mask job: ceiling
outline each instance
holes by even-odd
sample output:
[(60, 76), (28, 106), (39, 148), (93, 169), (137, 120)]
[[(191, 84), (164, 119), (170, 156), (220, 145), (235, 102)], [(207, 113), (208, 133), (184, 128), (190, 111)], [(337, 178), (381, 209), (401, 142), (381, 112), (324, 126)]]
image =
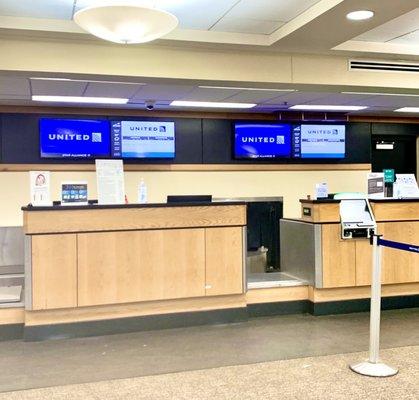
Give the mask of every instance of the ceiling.
[[(323, 87), (321, 92), (318, 87), (303, 85), (279, 85), (252, 87), (239, 87), (233, 84), (227, 85), (220, 82), (178, 81), (167, 79), (142, 79), (141, 81), (125, 78), (115, 81), (115, 77), (81, 77), (69, 75), (65, 78), (56, 78), (37, 76), (3, 74), (0, 77), (0, 105), (44, 105), (49, 103), (35, 102), (31, 101), (31, 95), (53, 95), (99, 97), (114, 97), (129, 98), (129, 104), (118, 107), (125, 108), (145, 109), (146, 102), (151, 101), (155, 102), (155, 110), (181, 110), (181, 108), (171, 107), (170, 103), (174, 100), (209, 101), (221, 102), (256, 103), (256, 107), (245, 112), (266, 112), (283, 111), (296, 104), (323, 104), (368, 106), (366, 110), (355, 112), (359, 114), (380, 115), (392, 114), (394, 109), (402, 107), (419, 107), (419, 91), (404, 91), (408, 96), (403, 96), (390, 92), (391, 95), (373, 94), (368, 94), (371, 90), (364, 94), (346, 94), (341, 91), (355, 91), (357, 88), (345, 87), (337, 88)], [(74, 104), (54, 104), (64, 106), (74, 106)]]
[(336, 46), (335, 50), (346, 50), (351, 51), (355, 50), (364, 51), (368, 48), (370, 53), (380, 54), (409, 54), (415, 56), (419, 56), (419, 6), (409, 12), (403, 14), (359, 35), (348, 41)]
[[(131, 2), (159, 7), (176, 15), (179, 20), (179, 27), (163, 39), (154, 42), (152, 46), (201, 46), (243, 51), (255, 49), (268, 52), (326, 54), (385, 59), (419, 60), (419, 0), (404, 0), (397, 3), (393, 0), (131, 0)], [(269, 112), (287, 109), (294, 104), (322, 104), (367, 106), (367, 110), (356, 112), (379, 115), (392, 114), (394, 109), (401, 107), (419, 107), (419, 91), (395, 89), (343, 87), (295, 84), (257, 85), (245, 90), (240, 82), (209, 82), (193, 80), (112, 77), (96, 75), (80, 76), (73, 74), (34, 74), (0, 71), (0, 105), (44, 105), (30, 101), (32, 95), (58, 95), (96, 97), (121, 97), (129, 99), (129, 104), (120, 107), (144, 109), (147, 100), (156, 101), (156, 109), (174, 109), (169, 105), (172, 100), (183, 100), (258, 103), (250, 112)], [(109, 0), (0, 0), (0, 38), (28, 36), (35, 40), (38, 36), (70, 41), (100, 41), (79, 28), (73, 21), (74, 13), (87, 6), (105, 3)], [(375, 12), (375, 17), (366, 21), (348, 21), (346, 17), (347, 12), (366, 8)], [(343, 91), (364, 92), (360, 94), (347, 94)], [(112, 0), (112, 3), (122, 2), (127, 0)], [(36, 77), (43, 77), (48, 79), (30, 79)], [(49, 80), (58, 77), (65, 80)], [(382, 91), (393, 95), (381, 95)], [(397, 95), (405, 93), (411, 96)]]
[[(268, 35), (321, 0), (295, 0), (291, 1), (277, 0), (187, 0), (161, 0), (149, 1), (138, 0), (133, 3), (155, 6), (170, 12), (178, 16), (180, 29), (186, 29), (243, 33)], [(86, 7), (104, 3), (104, 0), (41, 0), (37, 2), (30, 0), (22, 0), (16, 1), (0, 0), (0, 11), (1, 15), (16, 17), (41, 18), (64, 20), (71, 20), (75, 12)], [(126, 1), (116, 0), (111, 3), (121, 3)]]
[[(391, 0), (131, 0), (132, 3), (149, 5), (164, 9), (176, 15), (179, 20), (179, 27), (157, 43), (182, 45), (193, 44), (240, 46), (252, 46), (271, 51), (333, 53), (344, 51), (359, 54), (367, 52), (378, 53), (367, 44), (372, 42), (390, 44), (380, 54), (399, 54), (407, 57), (419, 56), (418, 25), (419, 0), (404, 0), (396, 3)], [(74, 13), (87, 6), (109, 2), (108, 0), (0, 0), (0, 31), (16, 34), (22, 34), (28, 31), (54, 36), (58, 34), (75, 39), (81, 38), (95, 40), (72, 21)], [(374, 18), (366, 21), (350, 21), (346, 19), (346, 13), (359, 9), (367, 9), (375, 12)], [(124, 2), (128, 0), (112, 0), (112, 3)]]

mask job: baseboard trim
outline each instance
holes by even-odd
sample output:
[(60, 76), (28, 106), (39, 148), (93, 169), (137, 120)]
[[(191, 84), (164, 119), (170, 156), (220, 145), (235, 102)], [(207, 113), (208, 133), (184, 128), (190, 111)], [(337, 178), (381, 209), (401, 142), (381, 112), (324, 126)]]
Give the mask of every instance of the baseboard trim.
[(310, 309), (310, 302), (307, 300), (296, 300), (298, 301), (275, 302), (263, 303), (249, 304), (247, 307), (249, 317), (258, 317), (265, 316), (284, 315), (295, 314), (308, 313)]
[[(308, 300), (249, 304), (245, 307), (155, 315), (122, 318), (92, 321), (85, 321), (44, 325), (35, 325), (25, 326), (21, 324), (14, 324), (0, 325), (0, 341), (22, 339), (26, 341), (40, 341), (44, 340), (96, 336), (135, 332), (188, 327), (203, 325), (222, 324), (245, 322), (250, 318), (254, 318), (268, 316), (298, 314), (309, 313), (316, 316), (362, 312), (368, 312), (370, 308), (370, 299), (353, 299), (349, 300), (314, 303)], [(382, 297), (381, 310), (399, 309), (419, 307), (419, 295)]]
[(10, 324), (0, 325), (0, 341), (5, 341), (22, 339), (23, 337), (24, 328), (24, 324)]
[(247, 321), (248, 317), (247, 308), (241, 308), (223, 309), (217, 310), (179, 313), (133, 317), (105, 320), (89, 321), (49, 325), (26, 326), (24, 330), (24, 341), (39, 341), (51, 339), (58, 339), (97, 336), (155, 330), (179, 328), (204, 325), (234, 323)]
[[(314, 303), (310, 302), (310, 313), (315, 316), (364, 312), (368, 312), (370, 309), (370, 299), (352, 299), (354, 300), (336, 301)], [(381, 302), (381, 309), (384, 310), (398, 309), (419, 307), (419, 295), (410, 295), (408, 296), (402, 296), (382, 297)]]

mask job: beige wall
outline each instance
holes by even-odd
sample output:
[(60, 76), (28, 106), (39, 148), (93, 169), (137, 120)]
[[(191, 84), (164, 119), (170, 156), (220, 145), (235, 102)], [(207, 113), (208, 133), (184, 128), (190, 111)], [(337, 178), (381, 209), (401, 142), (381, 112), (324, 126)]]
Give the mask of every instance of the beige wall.
[(235, 82), (273, 83), (294, 84), (353, 86), (400, 88), (417, 88), (417, 75), (400, 72), (348, 71), (348, 57), (319, 55), (286, 54), (273, 52), (255, 51), (232, 51), (228, 49), (182, 48), (148, 45), (130, 47), (113, 45), (105, 42), (75, 41), (59, 39), (51, 40), (40, 38), (35, 39), (0, 39), (0, 53), (9, 55), (0, 59), (0, 71), (21, 71), (90, 74), (99, 75), (208, 80)]
[[(309, 171), (235, 172), (125, 172), (126, 191), (129, 201), (133, 203), (137, 201), (137, 187), (141, 176), (145, 179), (148, 189), (149, 202), (164, 202), (167, 194), (211, 194), (218, 197), (253, 196), (284, 196), (284, 216), (289, 217), (299, 217), (300, 211), (298, 199), (313, 193), (315, 183), (322, 182), (328, 182), (330, 192), (349, 191), (365, 191), (366, 171)], [(27, 172), (0, 172), (0, 226), (17, 226), (22, 225), (22, 214), (19, 208), (29, 202), (29, 178)], [(96, 198), (96, 184), (94, 172), (52, 172), (52, 196), (54, 200), (59, 200), (59, 186), (61, 181), (68, 180), (87, 180), (89, 184), (89, 198)]]

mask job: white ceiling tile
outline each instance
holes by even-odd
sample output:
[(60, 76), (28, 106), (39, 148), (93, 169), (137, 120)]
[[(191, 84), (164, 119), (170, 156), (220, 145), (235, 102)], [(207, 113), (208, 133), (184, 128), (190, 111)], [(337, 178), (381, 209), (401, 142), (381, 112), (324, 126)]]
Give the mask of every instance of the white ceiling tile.
[(401, 44), (405, 45), (418, 46), (419, 49), (419, 29), (415, 31), (399, 37), (391, 40), (390, 39), (389, 43), (396, 44)]
[(243, 33), (250, 34), (260, 34), (269, 35), (285, 23), (277, 21), (269, 21), (252, 19), (244, 18), (230, 18), (224, 17), (210, 30), (214, 31), (229, 32)]
[(193, 89), (193, 86), (185, 85), (172, 85), (154, 84), (142, 86), (140, 89), (132, 99), (133, 102), (148, 100), (166, 100), (168, 101), (182, 98)]
[(28, 79), (24, 77), (5, 77), (0, 76), (0, 94), (2, 95), (21, 96), (30, 95), (30, 88)]
[(201, 29), (208, 30), (232, 8), (236, 4), (238, 0), (181, 0), (177, 2), (171, 2), (163, 0), (161, 3), (165, 10), (171, 12), (179, 18), (179, 27), (187, 29)]
[[(96, 6), (107, 4), (117, 5), (120, 4), (125, 4), (130, 2), (126, 0), (76, 0), (74, 10), (75, 12), (79, 10), (87, 7)], [(143, 5), (146, 6), (153, 7), (153, 3), (158, 3), (158, 0), (134, 0), (136, 1), (131, 1), (133, 4), (141, 6)]]
[(85, 91), (83, 95), (90, 97), (108, 97), (129, 98), (133, 97), (138, 90), (142, 87), (142, 85), (130, 84), (115, 83), (89, 82)]
[[(365, 105), (360, 103), (372, 97), (372, 96), (368, 95), (350, 94), (334, 93), (332, 94), (328, 94), (321, 98), (321, 104), (324, 105)], [(305, 103), (307, 104), (319, 104), (319, 99), (315, 100), (311, 100)]]
[(402, 107), (419, 107), (419, 97), (407, 96), (374, 96), (368, 98), (364, 100), (359, 101), (357, 105), (366, 106), (380, 107), (384, 107), (392, 109)]
[(238, 4), (229, 11), (226, 17), (233, 18), (247, 18), (264, 20), (288, 22), (318, 2), (319, 0), (256, 0), (241, 0)]
[(288, 92), (271, 91), (265, 90), (267, 91), (256, 91), (246, 90), (234, 95), (224, 99), (225, 101), (238, 102), (242, 102), (255, 103), (259, 104), (261, 103), (265, 103), (270, 100), (276, 98), (280, 95), (286, 94)]
[(82, 96), (87, 85), (87, 82), (58, 81), (38, 80), (31, 80), (32, 90), (32, 95), (51, 95), (74, 96)]
[(7, 0), (0, 0), (0, 15), (8, 16), (51, 19), (71, 19), (74, 0), (17, 0), (13, 1)]
[[(240, 0), (154, 0), (150, 2), (150, 0), (137, 0), (138, 5), (150, 4), (172, 13), (178, 17), (179, 21), (179, 27), (187, 29), (198, 29), (207, 30), (228, 12), (230, 8)], [(76, 4), (76, 11), (85, 7), (97, 4), (103, 4), (103, 0), (78, 0)], [(114, 3), (126, 3), (126, 0), (117, 0), (111, 2)]]
[(288, 105), (302, 104), (306, 103), (310, 101), (318, 100), (325, 97), (331, 93), (313, 92), (293, 92), (291, 93), (286, 93), (275, 98), (269, 100), (264, 103), (267, 104), (276, 104), (280, 105), (287, 101)]
[(197, 87), (192, 91), (186, 94), (186, 95), (179, 99), (183, 100), (196, 101), (214, 101), (218, 102), (222, 101), (227, 98), (240, 92), (240, 90), (226, 89), (205, 88), (201, 88)]
[(9, 101), (27, 100), (31, 100), (31, 96), (29, 94), (23, 95), (18, 95), (4, 94), (0, 93), (0, 100)]
[(386, 42), (390, 40), (409, 33), (419, 29), (419, 7), (397, 18), (391, 20), (379, 26), (356, 37), (353, 39), (356, 40), (378, 42)]

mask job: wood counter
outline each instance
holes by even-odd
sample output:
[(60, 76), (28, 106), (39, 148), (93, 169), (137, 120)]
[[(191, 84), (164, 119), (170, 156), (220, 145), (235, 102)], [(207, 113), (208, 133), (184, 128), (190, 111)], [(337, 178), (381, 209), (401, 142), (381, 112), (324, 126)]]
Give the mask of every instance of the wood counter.
[[(315, 249), (315, 256), (310, 258), (315, 261), (308, 265), (301, 265), (302, 268), (310, 269), (316, 272), (315, 288), (326, 289), (363, 286), (371, 285), (372, 247), (367, 239), (341, 239), (339, 200), (305, 200), (300, 200), (301, 206), (301, 220), (283, 220), (300, 226), (300, 230), (308, 231), (309, 227), (304, 228), (304, 224), (309, 224), (313, 226), (313, 234), (307, 243), (299, 244), (302, 250), (307, 247)], [(370, 200), (370, 205), (377, 223), (377, 232), (383, 235), (385, 239), (417, 245), (419, 241), (419, 199), (400, 200), (396, 199), (384, 199), (380, 200)], [(382, 284), (398, 284), (419, 282), (419, 258), (417, 254), (389, 248), (382, 248)], [(292, 269), (292, 265), (296, 263), (303, 264), (298, 258), (298, 251), (294, 251), (295, 257), (286, 257), (286, 266)]]
[(194, 205), (150, 205), (31, 208), (24, 208), (24, 226), (28, 248), (26, 271), (29, 286), (26, 310), (47, 310), (141, 302), (240, 294), (244, 293), (243, 276), (244, 258), (243, 254), (244, 230), (246, 223), (246, 206), (241, 203), (211, 204)]

